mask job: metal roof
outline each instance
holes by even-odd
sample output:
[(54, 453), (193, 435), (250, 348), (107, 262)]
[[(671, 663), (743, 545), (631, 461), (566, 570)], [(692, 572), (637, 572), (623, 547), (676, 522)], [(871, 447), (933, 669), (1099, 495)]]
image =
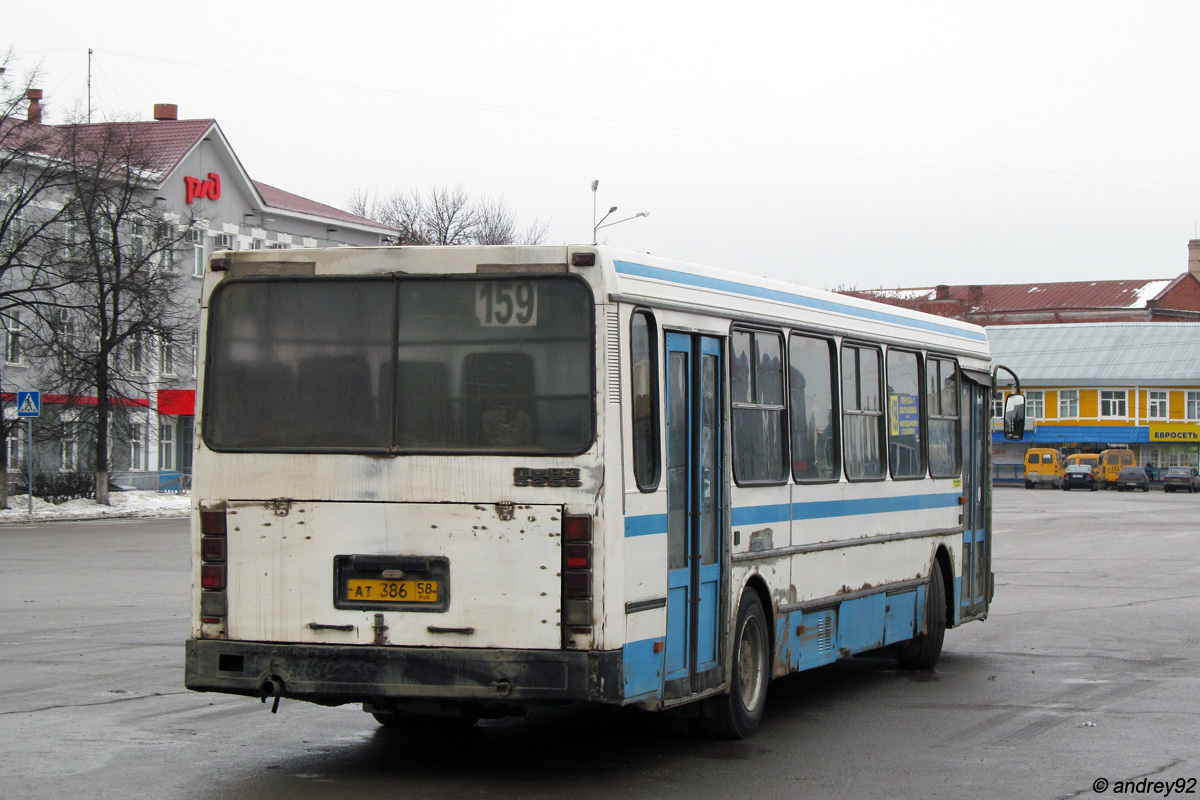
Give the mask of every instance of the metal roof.
[(1023, 384), (1034, 386), (1200, 386), (1200, 323), (1130, 322), (1126, 323), (1100, 323), (990, 326), (987, 330), (993, 362), (1014, 369)]
[[(1092, 308), (1115, 309), (1145, 309), (1148, 301), (1156, 298), (1172, 283), (1173, 279), (1108, 280), (1011, 284), (949, 285), (947, 299), (969, 303), (975, 313)], [(858, 290), (845, 293), (888, 302), (910, 305), (936, 300), (938, 287), (915, 287), (913, 288)]]

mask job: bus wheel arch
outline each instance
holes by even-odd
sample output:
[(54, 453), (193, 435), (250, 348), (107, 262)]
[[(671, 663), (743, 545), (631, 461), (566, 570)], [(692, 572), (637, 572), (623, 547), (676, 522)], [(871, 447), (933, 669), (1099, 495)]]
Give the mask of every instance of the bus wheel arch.
[(940, 658), (946, 629), (953, 618), (953, 594), (948, 588), (953, 585), (949, 552), (943, 547), (939, 547), (931, 565), (929, 582), (926, 591), (925, 618), (925, 632), (897, 648), (896, 657), (901, 667), (913, 669), (932, 669)]
[(765, 707), (774, 658), (772, 625), (769, 619), (769, 606), (764, 602), (765, 586), (752, 579), (744, 588), (739, 601), (737, 617), (729, 644), (731, 670), (728, 691), (704, 700), (701, 707), (702, 724), (708, 734), (719, 738), (734, 739), (748, 738), (756, 731)]

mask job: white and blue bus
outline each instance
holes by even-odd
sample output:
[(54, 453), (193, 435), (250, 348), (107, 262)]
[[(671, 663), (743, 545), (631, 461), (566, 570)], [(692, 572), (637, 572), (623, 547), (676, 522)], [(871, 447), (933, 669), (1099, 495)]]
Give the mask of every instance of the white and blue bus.
[[(216, 255), (205, 278), (193, 500), (193, 616), (185, 679), (191, 689), (328, 704), (360, 703), (383, 724), (395, 726), (516, 714), (540, 705), (578, 701), (633, 706), (692, 717), (717, 736), (745, 737), (759, 725), (770, 679), (871, 651), (925, 669), (937, 662), (946, 628), (986, 617), (992, 593), (990, 467), (992, 369), (984, 330), (971, 324), (726, 271), (594, 245), (245, 251)], [(1021, 424), (1020, 392), (1012, 398), (1012, 435)]]

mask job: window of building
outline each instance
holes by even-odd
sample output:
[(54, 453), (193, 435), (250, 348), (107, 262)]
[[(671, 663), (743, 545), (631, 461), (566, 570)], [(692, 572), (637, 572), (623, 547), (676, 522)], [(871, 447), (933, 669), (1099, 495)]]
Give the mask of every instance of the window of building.
[(145, 342), (142, 336), (139, 335), (128, 338), (128, 346), (127, 355), (131, 372), (135, 374), (144, 374), (146, 369), (145, 358)]
[(191, 377), (195, 378), (197, 376), (198, 362), (198, 330), (193, 330), (191, 334)]
[(1186, 418), (1190, 421), (1200, 420), (1200, 391), (1188, 391), (1186, 402)]
[(21, 318), (22, 314), (20, 310), (14, 310), (2, 315), (5, 329), (5, 338), (4, 359), (7, 364), (20, 364), (22, 353), (21, 343), (22, 329)]
[(226, 233), (215, 233), (213, 236), (213, 242), (212, 246), (214, 251), (219, 250), (230, 250), (234, 249), (234, 244), (233, 235)]
[(648, 311), (635, 311), (631, 320), (631, 362), (633, 470), (639, 489), (643, 491), (652, 491), (658, 486), (660, 466), (658, 421), (659, 417), (656, 356), (657, 350), (657, 337), (654, 316)]
[(160, 337), (159, 352), (159, 373), (162, 375), (174, 375), (174, 361), (173, 344), (167, 336)]
[(10, 419), (10, 426), (8, 430), (6, 441), (8, 460), (8, 469), (11, 471), (16, 471), (22, 467), (22, 458), (24, 451), (25, 427), (22, 425), (12, 424)]
[(145, 432), (146, 427), (144, 423), (135, 422), (130, 425), (129, 452), (130, 470), (145, 470), (145, 449), (146, 445)]
[(998, 391), (992, 396), (992, 415), (993, 419), (1003, 419), (1004, 413), (1004, 403), (1005, 397), (1003, 393)]
[(909, 478), (924, 476), (925, 470), (920, 398), (921, 378), (921, 363), (919, 354), (889, 349), (886, 360), (887, 376), (889, 462), (892, 478)]
[(1059, 390), (1059, 417), (1064, 419), (1079, 418), (1079, 390)]
[(73, 258), (76, 254), (76, 247), (78, 238), (79, 228), (78, 222), (72, 217), (68, 216), (64, 222), (64, 244), (66, 253), (69, 258)]
[(1149, 397), (1148, 418), (1153, 419), (1167, 419), (1169, 415), (1168, 407), (1169, 395), (1169, 391), (1149, 391)]
[(781, 334), (772, 332), (735, 330), (732, 337), (733, 345), (731, 371), (733, 465), (735, 479), (740, 483), (778, 483), (786, 480), (785, 415)]
[(203, 241), (194, 245), (193, 254), (193, 276), (198, 277), (203, 277), (204, 273), (206, 256), (205, 255), (205, 247)]
[(60, 446), (60, 470), (66, 472), (76, 471), (78, 467), (78, 447), (75, 435), (75, 423), (65, 423)]
[(792, 449), (791, 453), (793, 478), (798, 482), (830, 481), (837, 480), (840, 469), (840, 451), (837, 421), (836, 345), (833, 340), (823, 338), (794, 334), (789, 338), (789, 383)]
[(1044, 391), (1040, 390), (1026, 390), (1026, 415), (1028, 419), (1036, 420), (1044, 418)]
[(881, 384), (882, 374), (880, 352), (874, 348), (843, 344), (841, 355), (844, 461), (847, 478), (851, 480), (881, 479), (885, 474), (884, 453), (882, 445), (884, 438), (884, 417), (881, 404), (882, 389)]
[(55, 329), (64, 340), (73, 340), (77, 333), (75, 319), (74, 315), (67, 309), (58, 308), (53, 310), (52, 323)]
[(160, 421), (159, 432), (160, 470), (175, 470), (175, 451), (174, 422), (167, 420)]
[(957, 363), (951, 359), (928, 357), (926, 365), (926, 407), (929, 424), (929, 452), (930, 474), (935, 477), (953, 477), (961, 472), (961, 427), (959, 403), (959, 384)]
[(252, 238), (250, 245), (250, 249), (255, 250), (259, 250), (264, 249), (264, 240), (259, 238)]
[(129, 226), (130, 240), (133, 256), (136, 261), (142, 259), (146, 251), (145, 231), (143, 225), (139, 222), (132, 222)]
[(1110, 418), (1127, 418), (1127, 390), (1100, 390), (1100, 416)]

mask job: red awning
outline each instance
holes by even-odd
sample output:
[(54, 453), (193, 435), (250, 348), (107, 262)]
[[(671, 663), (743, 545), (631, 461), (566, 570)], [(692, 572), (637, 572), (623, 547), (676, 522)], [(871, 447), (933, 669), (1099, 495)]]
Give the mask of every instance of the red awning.
[(194, 415), (195, 401), (195, 390), (158, 390), (157, 407), (159, 414), (168, 415)]

